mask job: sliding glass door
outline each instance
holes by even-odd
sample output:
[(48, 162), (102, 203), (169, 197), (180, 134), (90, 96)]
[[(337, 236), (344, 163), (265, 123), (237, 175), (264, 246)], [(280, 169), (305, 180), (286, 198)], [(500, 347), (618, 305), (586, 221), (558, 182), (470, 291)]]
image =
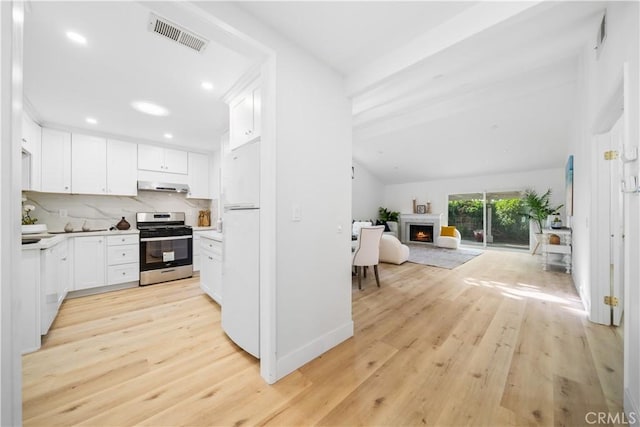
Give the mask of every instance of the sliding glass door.
[(448, 206), (448, 224), (456, 226), (462, 237), (462, 244), (467, 245), (484, 246), (485, 227), (484, 222), (485, 214), (484, 193), (470, 193), (466, 194), (455, 194), (449, 195)]
[(468, 245), (509, 248), (527, 250), (529, 243), (529, 229), (527, 217), (522, 214), (524, 210), (521, 199), (521, 193), (517, 191), (510, 192), (489, 192), (462, 194), (453, 194), (449, 196), (448, 211), (448, 225), (455, 225), (462, 235), (462, 243)]

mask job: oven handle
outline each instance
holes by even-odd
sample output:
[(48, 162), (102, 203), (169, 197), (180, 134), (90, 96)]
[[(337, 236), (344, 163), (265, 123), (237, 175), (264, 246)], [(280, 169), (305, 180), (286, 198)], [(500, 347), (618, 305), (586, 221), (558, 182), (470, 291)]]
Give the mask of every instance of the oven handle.
[(140, 238), (140, 242), (162, 241), (171, 240), (188, 239), (192, 239), (193, 235), (185, 235), (183, 236), (170, 236), (164, 237), (144, 238)]

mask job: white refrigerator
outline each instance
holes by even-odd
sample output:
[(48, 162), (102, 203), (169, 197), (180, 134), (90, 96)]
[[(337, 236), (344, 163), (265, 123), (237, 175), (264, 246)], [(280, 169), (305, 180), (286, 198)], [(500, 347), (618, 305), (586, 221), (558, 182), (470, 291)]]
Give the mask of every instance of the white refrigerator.
[(223, 167), (223, 198), (224, 202), (223, 221), (224, 240), (222, 294), (222, 327), (225, 332), (236, 344), (255, 357), (259, 358), (260, 339), (259, 308), (259, 266), (260, 256), (259, 249), (260, 215), (259, 203), (260, 181), (259, 141), (239, 147), (227, 155)]

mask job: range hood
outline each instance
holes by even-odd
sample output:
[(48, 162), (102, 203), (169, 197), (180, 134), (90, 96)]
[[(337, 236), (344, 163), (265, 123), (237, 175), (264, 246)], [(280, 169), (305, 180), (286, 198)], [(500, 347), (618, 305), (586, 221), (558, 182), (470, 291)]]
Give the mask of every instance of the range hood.
[(142, 181), (138, 181), (138, 190), (159, 191), (168, 192), (186, 193), (190, 190), (187, 184), (166, 183), (162, 182)]

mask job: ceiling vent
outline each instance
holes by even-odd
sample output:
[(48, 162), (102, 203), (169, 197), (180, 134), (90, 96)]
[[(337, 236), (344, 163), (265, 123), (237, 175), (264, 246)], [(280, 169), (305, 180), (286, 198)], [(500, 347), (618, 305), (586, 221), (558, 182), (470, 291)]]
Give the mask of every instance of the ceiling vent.
[(208, 43), (208, 40), (189, 31), (180, 26), (173, 23), (152, 13), (151, 14), (148, 27), (149, 31), (150, 31), (170, 39), (180, 44), (201, 53), (206, 47)]

